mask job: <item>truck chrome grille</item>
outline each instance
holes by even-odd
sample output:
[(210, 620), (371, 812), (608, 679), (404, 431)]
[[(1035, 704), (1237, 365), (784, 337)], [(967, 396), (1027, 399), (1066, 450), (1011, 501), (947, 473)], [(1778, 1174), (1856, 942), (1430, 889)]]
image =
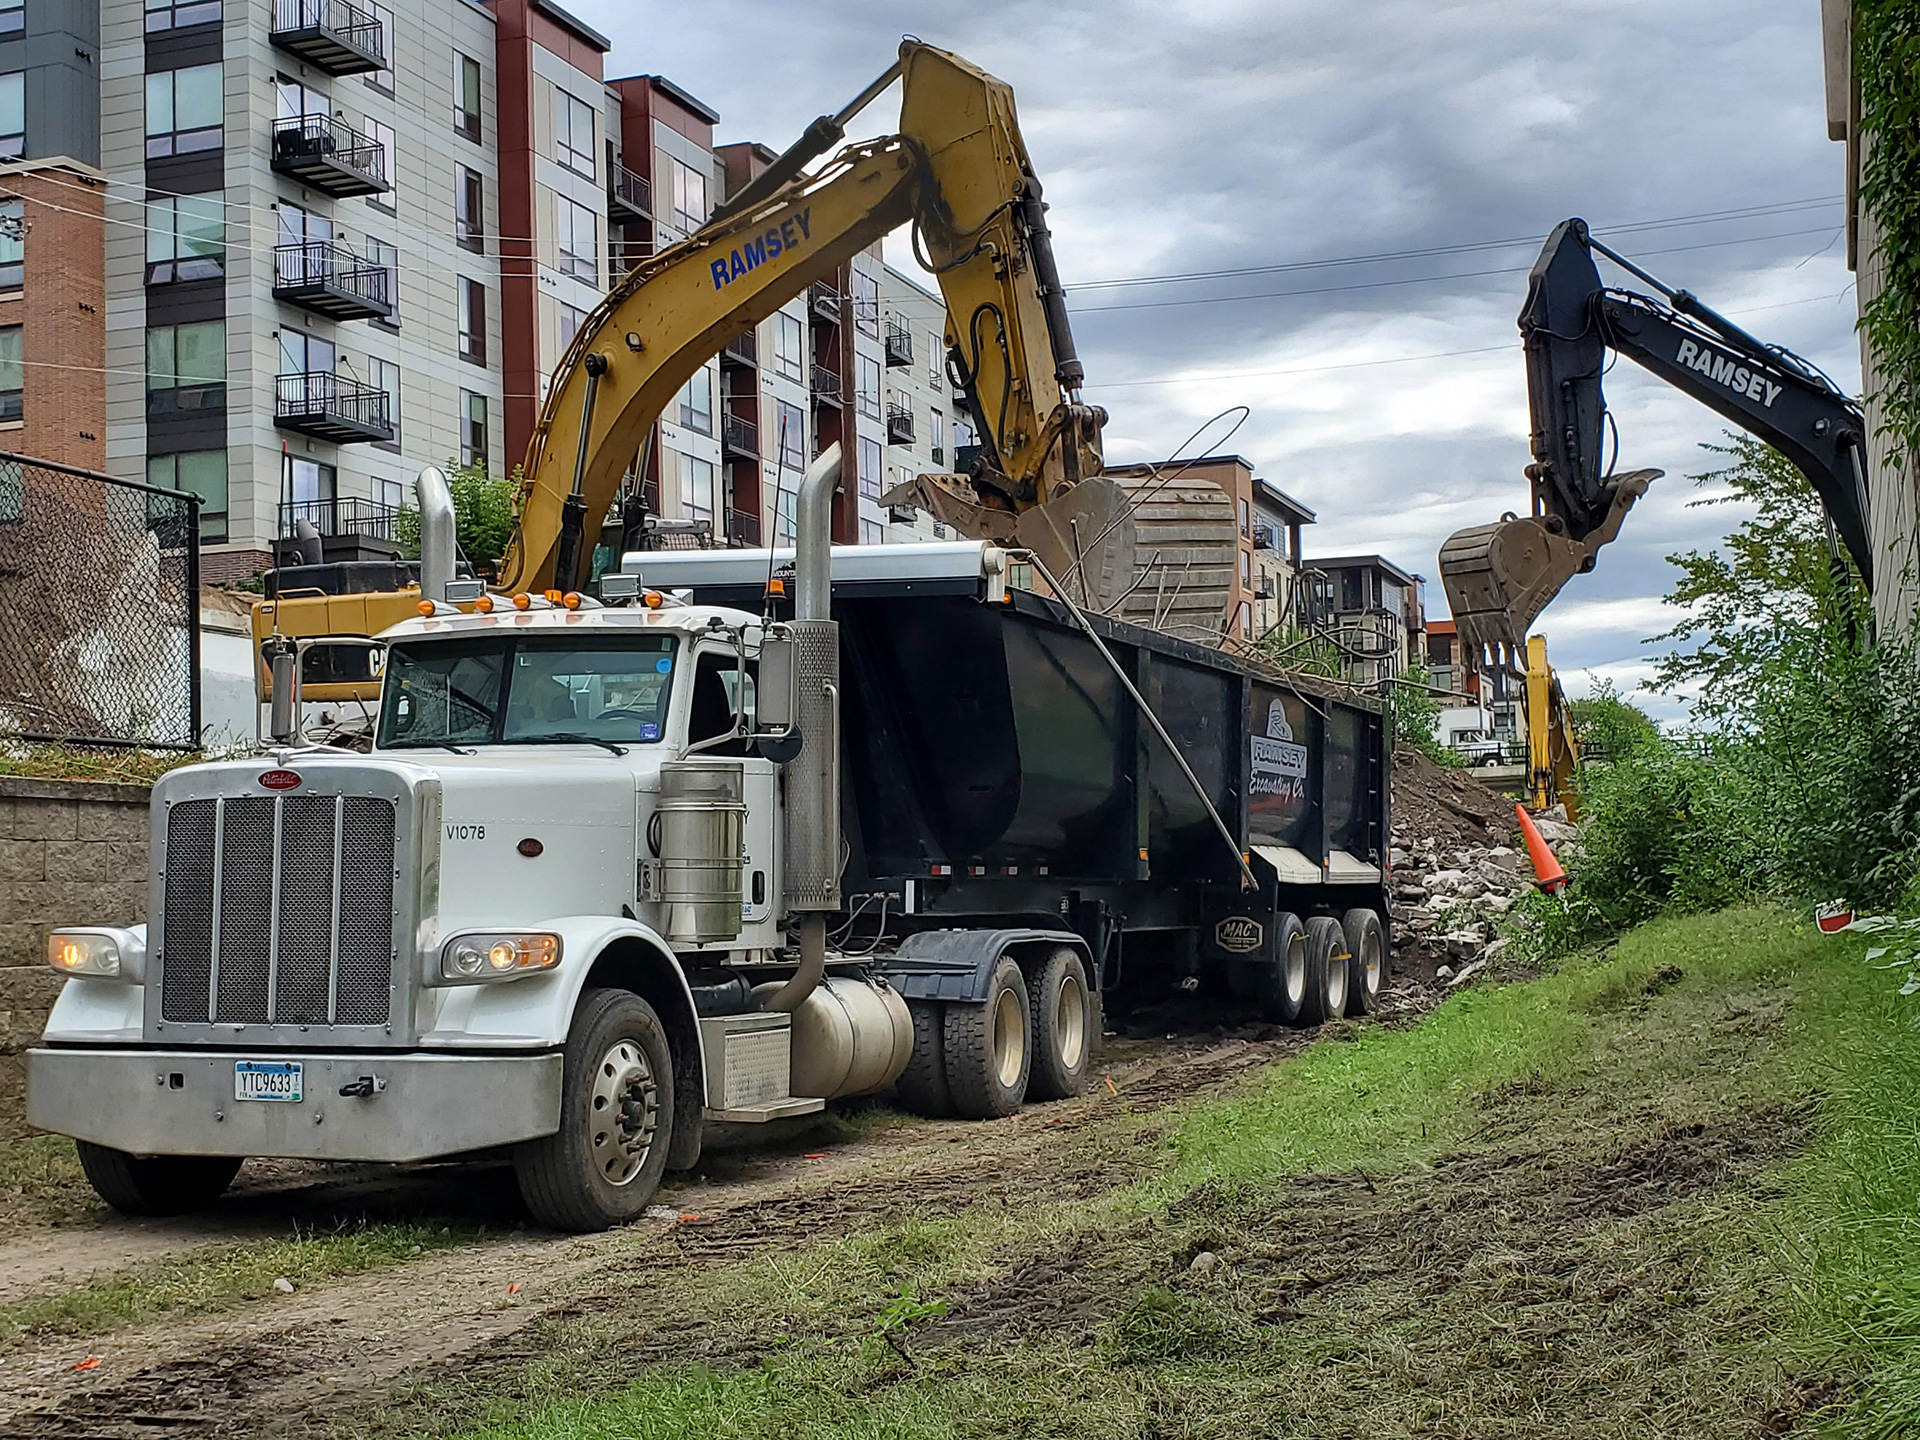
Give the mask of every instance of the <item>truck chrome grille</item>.
[(196, 798), (171, 805), (167, 819), (161, 988), (161, 1018), (172, 1024), (380, 1025), (389, 1021), (392, 1002), (396, 806), (385, 798), (333, 795)]

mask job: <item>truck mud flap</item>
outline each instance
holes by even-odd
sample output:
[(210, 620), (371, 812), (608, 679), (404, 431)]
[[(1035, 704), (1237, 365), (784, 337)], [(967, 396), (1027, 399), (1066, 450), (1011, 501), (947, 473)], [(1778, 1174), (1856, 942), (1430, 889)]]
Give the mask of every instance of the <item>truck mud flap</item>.
[(1086, 942), (1074, 932), (1026, 928), (927, 931), (908, 936), (894, 954), (869, 962), (865, 968), (886, 978), (906, 999), (964, 1003), (984, 1003), (992, 969), (998, 958), (1012, 950), (1017, 960), (1061, 946), (1071, 947), (1081, 955), (1090, 977), (1098, 973)]

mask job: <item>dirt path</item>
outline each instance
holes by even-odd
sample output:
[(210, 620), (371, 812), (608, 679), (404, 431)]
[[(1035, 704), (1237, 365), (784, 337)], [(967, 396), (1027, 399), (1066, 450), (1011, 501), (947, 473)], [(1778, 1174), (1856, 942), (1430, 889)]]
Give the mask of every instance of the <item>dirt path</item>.
[[(1309, 1035), (1255, 1030), (1234, 1036), (1112, 1042), (1093, 1092), (1079, 1100), (1029, 1108), (1010, 1120), (985, 1125), (948, 1122), (907, 1126), (825, 1151), (724, 1152), (701, 1165), (704, 1177), (663, 1190), (661, 1204), (690, 1219), (652, 1219), (607, 1236), (559, 1237), (524, 1231), (291, 1295), (277, 1294), (212, 1313), (171, 1317), (87, 1340), (27, 1337), (0, 1359), (0, 1435), (35, 1437), (109, 1437), (171, 1433), (213, 1436), (298, 1432), (349, 1404), (374, 1399), (406, 1375), (514, 1358), (517, 1329), (584, 1304), (615, 1275), (626, 1297), (662, 1268), (722, 1263), (759, 1249), (836, 1237), (894, 1216), (953, 1212), (998, 1195), (1008, 1200), (1096, 1195), (1137, 1177), (1152, 1163), (1150, 1147), (1095, 1147), (1067, 1137), (1103, 1120), (1211, 1088), (1308, 1044)], [(261, 1177), (213, 1217), (165, 1224), (108, 1220), (76, 1231), (25, 1234), (0, 1244), (0, 1285), (16, 1295), (236, 1236), (280, 1234), (323, 1215), (452, 1213), (463, 1218), (510, 1216), (512, 1179), (502, 1167), (427, 1170), (406, 1174), (285, 1168)], [(1399, 1002), (1406, 1017), (1427, 1009), (1432, 997), (1416, 992)], [(100, 1357), (93, 1370), (73, 1368), (88, 1355)]]

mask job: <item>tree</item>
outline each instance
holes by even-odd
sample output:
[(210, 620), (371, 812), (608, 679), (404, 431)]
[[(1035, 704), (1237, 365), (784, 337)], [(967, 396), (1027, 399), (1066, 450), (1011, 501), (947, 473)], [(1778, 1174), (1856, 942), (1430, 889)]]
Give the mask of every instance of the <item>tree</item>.
[(1658, 726), (1645, 711), (1622, 698), (1610, 680), (1597, 681), (1588, 697), (1569, 701), (1568, 708), (1580, 744), (1609, 759), (1617, 759), (1659, 736)]
[(1393, 680), (1392, 697), (1396, 748), (1413, 748), (1438, 764), (1456, 765), (1460, 759), (1440, 745), (1438, 733), (1441, 707), (1437, 696), (1433, 693), (1431, 672), (1425, 664), (1417, 660)]
[[(445, 467), (456, 518), (456, 542), (461, 555), (478, 570), (492, 571), (504, 554), (514, 530), (514, 503), (522, 471), (517, 465), (512, 476), (496, 480), (480, 465), (459, 465), (450, 461)], [(418, 511), (407, 507), (396, 515), (395, 534), (404, 558), (419, 558), (420, 524)]]

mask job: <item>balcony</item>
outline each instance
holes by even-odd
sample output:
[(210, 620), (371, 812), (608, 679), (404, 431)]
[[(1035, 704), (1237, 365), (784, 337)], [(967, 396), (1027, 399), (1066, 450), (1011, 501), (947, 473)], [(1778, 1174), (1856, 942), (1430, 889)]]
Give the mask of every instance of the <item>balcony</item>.
[(372, 13), (341, 0), (274, 0), (274, 15), (270, 43), (335, 77), (379, 71), (386, 68), (385, 38), (382, 25)]
[(887, 432), (887, 444), (892, 445), (912, 445), (915, 437), (913, 415), (909, 407), (895, 404), (889, 406), (886, 422)]
[(757, 332), (751, 328), (727, 342), (719, 356), (723, 364), (735, 364), (757, 367)]
[(722, 440), (724, 450), (730, 455), (755, 459), (759, 456), (756, 421), (727, 412), (724, 416)]
[(334, 443), (389, 442), (394, 439), (388, 392), (328, 371), (283, 374), (276, 377), (276, 400), (274, 420), (276, 427)]
[(891, 368), (910, 367), (914, 362), (912, 335), (908, 328), (895, 317), (888, 317), (884, 342), (885, 364)]
[(329, 498), (281, 503), (279, 507), (279, 536), (290, 539), (295, 533), (296, 521), (304, 519), (311, 523), (322, 537), (356, 536), (387, 541), (395, 541), (395, 518), (399, 512), (398, 507), (356, 497)]
[(812, 366), (810, 388), (814, 401), (839, 407), (843, 404), (842, 384), (840, 374), (830, 366), (816, 361)]
[(385, 267), (369, 262), (345, 246), (330, 240), (275, 246), (273, 297), (335, 320), (386, 319), (393, 315), (392, 272)]
[(729, 515), (727, 523), (727, 539), (729, 544), (740, 547), (758, 547), (761, 543), (761, 527), (759, 516), (735, 510)]
[(389, 188), (383, 147), (329, 114), (307, 114), (277, 119), (273, 131), (271, 169), (300, 183), (338, 198), (378, 194)]
[(1279, 552), (1276, 527), (1268, 524), (1256, 524), (1253, 528), (1252, 540), (1256, 549), (1275, 553)]
[(817, 318), (830, 323), (838, 323), (841, 316), (841, 295), (832, 285), (817, 281), (812, 283), (809, 290), (809, 304), (811, 313)]
[(616, 163), (611, 166), (608, 189), (609, 219), (614, 225), (652, 219), (650, 182), (644, 177)]

